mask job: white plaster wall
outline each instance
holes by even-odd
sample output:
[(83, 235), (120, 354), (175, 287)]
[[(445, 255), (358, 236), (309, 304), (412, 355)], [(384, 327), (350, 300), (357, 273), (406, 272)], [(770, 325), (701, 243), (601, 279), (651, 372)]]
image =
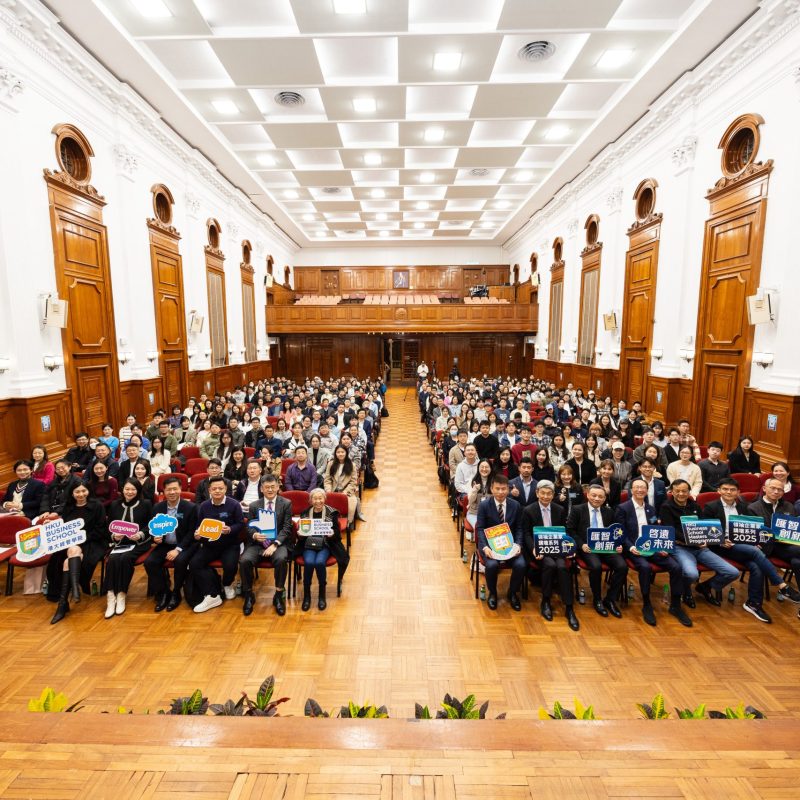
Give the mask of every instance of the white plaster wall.
[(298, 266), (346, 266), (455, 265), (467, 265), (471, 264), (492, 265), (507, 263), (508, 256), (499, 246), (474, 245), (476, 246), (427, 246), (423, 245), (358, 247), (336, 247), (304, 248), (295, 255), (294, 263)]

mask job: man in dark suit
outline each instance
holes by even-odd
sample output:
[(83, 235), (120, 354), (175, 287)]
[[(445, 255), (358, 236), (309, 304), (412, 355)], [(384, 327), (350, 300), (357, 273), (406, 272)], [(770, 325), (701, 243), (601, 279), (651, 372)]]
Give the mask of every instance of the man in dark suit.
[[(640, 461), (638, 468), (640, 478), (645, 480), (647, 484), (647, 501), (655, 510), (658, 515), (662, 505), (667, 500), (667, 491), (665, 482), (654, 477), (656, 465), (650, 458), (645, 458)], [(625, 487), (630, 496), (631, 489), (631, 481)]]
[(540, 609), (542, 615), (547, 621), (552, 621), (553, 617), (551, 602), (553, 587), (557, 576), (559, 585), (559, 593), (565, 606), (565, 613), (570, 627), (577, 632), (579, 623), (574, 611), (574, 594), (567, 561), (564, 557), (544, 556), (536, 554), (533, 532), (534, 527), (564, 526), (566, 513), (562, 507), (552, 502), (555, 492), (555, 487), (551, 481), (542, 480), (537, 483), (536, 499), (523, 510), (523, 526), (527, 555), (530, 560), (537, 563), (542, 574), (542, 599)]
[(669, 572), (671, 598), (669, 612), (687, 627), (692, 627), (692, 622), (681, 606), (682, 579), (683, 574), (679, 563), (666, 552), (658, 552), (650, 558), (643, 557), (636, 548), (635, 544), (644, 525), (656, 524), (658, 520), (655, 510), (647, 500), (648, 482), (640, 477), (631, 481), (631, 499), (619, 505), (615, 512), (614, 521), (622, 526), (625, 536), (623, 543), (623, 551), (633, 564), (639, 575), (639, 581), (643, 603), (643, 618), (648, 625), (656, 626), (656, 619), (650, 596), (652, 577), (651, 563)]
[(276, 477), (270, 473), (261, 478), (260, 487), (263, 497), (249, 505), (248, 514), (248, 523), (259, 520), (259, 512), (263, 510), (273, 514), (275, 536), (274, 541), (268, 543), (267, 533), (248, 526), (244, 549), (239, 561), (239, 569), (243, 600), (243, 615), (248, 616), (252, 613), (255, 602), (255, 595), (252, 590), (254, 569), (262, 557), (270, 558), (273, 565), (276, 590), (273, 599), (273, 604), (279, 617), (285, 615), (285, 583), (288, 572), (289, 550), (294, 532), (292, 518), (292, 505), (290, 501), (278, 495), (279, 484)]
[(524, 457), (520, 460), (519, 467), (519, 476), (509, 481), (510, 496), (519, 503), (523, 508), (535, 500), (535, 494), (537, 485), (537, 481), (532, 478), (533, 466), (533, 460), (529, 457)]
[[(606, 618), (609, 613), (618, 618), (622, 616), (617, 604), (628, 573), (628, 567), (622, 555), (622, 546), (618, 546), (615, 552), (599, 554), (591, 553), (587, 540), (587, 532), (589, 528), (608, 528), (613, 522), (614, 512), (606, 503), (606, 491), (602, 485), (591, 485), (587, 491), (587, 502), (573, 506), (566, 523), (567, 532), (575, 541), (582, 562), (588, 567), (590, 587), (593, 595), (593, 605), (597, 613)], [(610, 570), (608, 590), (604, 599), (602, 599), (601, 579), (603, 563), (607, 565)]]
[[(149, 586), (156, 599), (155, 612), (175, 610), (181, 603), (181, 591), (186, 578), (189, 561), (199, 547), (194, 535), (198, 522), (196, 505), (181, 498), (181, 485), (178, 477), (168, 477), (164, 480), (163, 489), (165, 500), (156, 504), (153, 508), (153, 515), (163, 514), (177, 519), (178, 525), (174, 533), (154, 538), (155, 546), (144, 562), (149, 581)], [(165, 565), (166, 561), (173, 564), (173, 588), (170, 592), (169, 577)]]
[[(764, 583), (765, 576), (784, 598), (796, 603), (800, 601), (800, 593), (783, 580), (774, 566), (759, 546), (747, 544), (735, 544), (726, 538), (723, 545), (710, 548), (719, 556), (732, 560), (749, 571), (748, 596), (743, 608), (761, 621), (768, 623), (772, 620), (763, 609)], [(721, 498), (705, 504), (702, 514), (703, 518), (719, 520), (724, 530), (728, 530), (729, 516), (734, 515), (748, 515), (748, 504), (739, 497), (739, 485), (735, 479), (728, 477), (722, 480), (717, 490)]]
[[(478, 506), (476, 526), (476, 543), (484, 564), (486, 585), (489, 593), (487, 604), (490, 610), (497, 610), (497, 576), (502, 563), (511, 564), (511, 578), (508, 599), (512, 608), (516, 611), (522, 610), (519, 595), (526, 568), (526, 562), (522, 550), (521, 506), (516, 501), (508, 497), (508, 479), (503, 475), (496, 475), (492, 480), (491, 491), (493, 497), (484, 499)], [(503, 523), (507, 524), (516, 544), (520, 547), (520, 552), (512, 559), (502, 562), (493, 557), (491, 549), (488, 544), (484, 530)]]

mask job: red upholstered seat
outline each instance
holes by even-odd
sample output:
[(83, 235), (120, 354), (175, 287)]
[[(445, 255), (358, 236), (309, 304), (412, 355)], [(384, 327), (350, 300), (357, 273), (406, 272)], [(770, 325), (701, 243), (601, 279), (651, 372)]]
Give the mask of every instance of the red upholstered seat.
[(186, 474), (179, 472), (174, 472), (170, 473), (164, 474), (158, 476), (156, 482), (156, 492), (163, 492), (164, 481), (168, 478), (176, 478), (180, 481), (181, 491), (187, 491), (189, 486), (189, 479)]
[(730, 476), (735, 480), (736, 480), (742, 493), (749, 492), (754, 492), (758, 493), (760, 491), (762, 483), (760, 475), (744, 473), (735, 473)]
[(200, 450), (198, 446), (185, 445), (180, 451), (181, 456), (186, 460), (198, 458), (200, 457)]
[(193, 476), (199, 473), (205, 473), (207, 470), (208, 459), (197, 457), (199, 458), (193, 458), (187, 459), (184, 465), (184, 471), (188, 476)]

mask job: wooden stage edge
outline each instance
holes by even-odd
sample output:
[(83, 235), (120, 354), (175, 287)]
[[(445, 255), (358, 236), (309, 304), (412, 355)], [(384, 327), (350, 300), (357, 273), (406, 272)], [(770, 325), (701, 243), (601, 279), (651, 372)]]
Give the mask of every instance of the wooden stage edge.
[(392, 751), (447, 750), (539, 752), (570, 751), (619, 751), (678, 752), (703, 751), (756, 753), (800, 748), (800, 720), (644, 720), (574, 721), (484, 720), (480, 721), (444, 720), (348, 720), (293, 717), (276, 718), (180, 717), (161, 715), (76, 714), (0, 712), (0, 743), (47, 745), (108, 745), (117, 740), (128, 748), (138, 746), (206, 748)]

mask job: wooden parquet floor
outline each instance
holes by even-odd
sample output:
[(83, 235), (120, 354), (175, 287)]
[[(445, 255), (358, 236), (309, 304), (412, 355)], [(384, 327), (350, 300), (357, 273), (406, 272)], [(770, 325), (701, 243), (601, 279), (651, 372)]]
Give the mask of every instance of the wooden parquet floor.
[[(659, 608), (657, 629), (644, 625), (636, 598), (620, 620), (598, 618), (589, 607), (578, 607), (582, 631), (570, 632), (558, 603), (552, 624), (539, 617), (537, 589), (518, 615), (503, 602), (495, 614), (474, 597), (411, 389), (393, 389), (377, 450), (378, 490), (366, 493), (363, 511), (368, 520), (356, 533), (342, 598), (329, 598), (328, 611), (302, 613), (294, 600), (283, 620), (273, 614), (271, 575), (261, 575), (256, 613), (245, 619), (238, 599), (201, 616), (184, 606), (172, 614), (153, 614), (142, 574), (136, 576), (125, 615), (104, 621), (104, 600), (86, 597), (61, 625), (48, 625), (54, 607), (40, 597), (24, 597), (19, 575), (13, 596), (0, 598), (0, 798), (339, 798), (346, 797), (419, 798), (788, 797), (800, 778), (799, 624), (795, 605), (767, 603), (775, 624), (763, 625), (741, 610), (741, 586), (736, 605), (698, 606), (689, 631)], [(268, 674), (276, 675), (278, 696), (290, 696), (279, 720), (181, 719), (145, 716), (199, 687), (215, 702), (253, 692)], [(670, 705), (722, 707), (744, 700), (766, 712), (767, 722), (638, 722), (633, 703), (648, 700), (662, 690)], [(491, 700), (490, 717), (505, 710), (510, 722), (450, 723), (409, 722), (416, 701), (435, 708), (445, 692)], [(355, 722), (299, 719), (307, 696), (331, 710), (350, 699), (386, 704), (395, 720)], [(594, 706), (603, 723), (533, 723), (539, 706), (576, 697)], [(47, 685), (75, 700), (85, 698), (86, 710), (77, 715), (32, 715), (22, 710)], [(121, 705), (136, 712), (133, 716), (91, 714)]]

